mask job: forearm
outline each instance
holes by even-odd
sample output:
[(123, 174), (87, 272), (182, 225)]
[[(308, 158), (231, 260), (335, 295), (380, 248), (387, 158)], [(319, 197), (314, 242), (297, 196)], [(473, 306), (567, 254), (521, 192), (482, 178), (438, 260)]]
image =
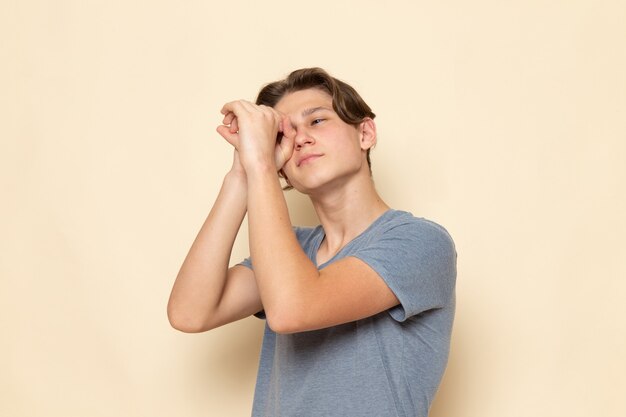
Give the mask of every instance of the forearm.
[(231, 253), (234, 242), (246, 212), (247, 187), (245, 175), (231, 172), (225, 178), (218, 196), (209, 214), (184, 260), (173, 287), (168, 305), (168, 315), (174, 327), (185, 329), (197, 329), (207, 322), (218, 306), (225, 287)]
[(289, 218), (287, 206), (276, 173), (269, 168), (258, 170), (248, 176), (249, 185), (248, 204), (249, 239), (250, 249), (254, 264), (255, 276), (264, 308), (271, 325), (281, 326), (277, 322), (294, 316), (296, 306), (301, 305), (314, 279), (320, 276), (317, 268), (303, 252), (295, 235)]

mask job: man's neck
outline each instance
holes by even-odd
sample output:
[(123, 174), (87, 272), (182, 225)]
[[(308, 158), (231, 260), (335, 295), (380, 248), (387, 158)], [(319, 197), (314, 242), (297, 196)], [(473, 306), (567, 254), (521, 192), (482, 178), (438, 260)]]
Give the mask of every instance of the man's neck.
[(312, 197), (312, 202), (325, 233), (325, 237), (322, 250), (331, 254), (335, 253), (365, 230), (379, 217), (386, 211), (389, 210), (389, 206), (383, 201), (376, 191), (372, 179), (368, 178), (355, 181), (331, 193), (327, 193), (321, 198)]

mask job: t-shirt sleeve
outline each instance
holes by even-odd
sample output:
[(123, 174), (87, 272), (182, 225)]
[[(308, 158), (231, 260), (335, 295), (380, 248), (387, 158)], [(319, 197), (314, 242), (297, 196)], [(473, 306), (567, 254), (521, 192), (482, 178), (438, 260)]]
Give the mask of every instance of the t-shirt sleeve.
[(399, 224), (381, 232), (378, 236), (373, 236), (369, 243), (360, 248), (350, 255), (362, 260), (377, 272), (396, 296), (401, 304), (388, 311), (394, 319), (401, 322), (424, 311), (444, 307), (453, 301), (456, 276), (456, 253), (453, 241), (443, 227), (429, 221), (414, 218), (413, 221)]
[(252, 264), (251, 257), (247, 257), (237, 264), (238, 265), (244, 266), (250, 269), (253, 269)]

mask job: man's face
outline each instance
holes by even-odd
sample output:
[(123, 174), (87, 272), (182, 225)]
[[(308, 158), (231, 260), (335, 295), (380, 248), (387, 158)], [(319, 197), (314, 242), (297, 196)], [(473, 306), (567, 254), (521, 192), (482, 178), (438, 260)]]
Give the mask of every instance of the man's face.
[(308, 89), (287, 94), (276, 104), (275, 109), (283, 114), (287, 115), (295, 132), (295, 141), (293, 155), (283, 168), (284, 173), (295, 188), (308, 194), (324, 187), (340, 183), (356, 173), (364, 167), (369, 172), (364, 156), (364, 151), (361, 147), (359, 129), (342, 121), (333, 109), (331, 96), (319, 89)]

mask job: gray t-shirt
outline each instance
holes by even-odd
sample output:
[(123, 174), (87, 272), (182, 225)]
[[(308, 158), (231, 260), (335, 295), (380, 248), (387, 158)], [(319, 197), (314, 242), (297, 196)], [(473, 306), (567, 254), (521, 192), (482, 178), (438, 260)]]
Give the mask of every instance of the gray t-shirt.
[[(441, 226), (403, 211), (389, 210), (372, 223), (369, 228), (349, 243), (319, 269), (342, 258), (350, 256), (361, 259), (378, 273), (400, 301), (399, 305), (379, 314), (350, 323), (323, 329), (292, 334), (276, 334), (266, 324), (252, 413), (253, 417), (293, 417), (297, 416), (342, 417), (423, 417), (427, 415), (447, 363), (455, 305), (456, 253), (452, 239)], [(312, 261), (316, 263), (316, 255), (324, 236), (321, 226), (313, 228), (293, 228), (302, 247)], [(250, 258), (241, 264), (252, 269)]]

